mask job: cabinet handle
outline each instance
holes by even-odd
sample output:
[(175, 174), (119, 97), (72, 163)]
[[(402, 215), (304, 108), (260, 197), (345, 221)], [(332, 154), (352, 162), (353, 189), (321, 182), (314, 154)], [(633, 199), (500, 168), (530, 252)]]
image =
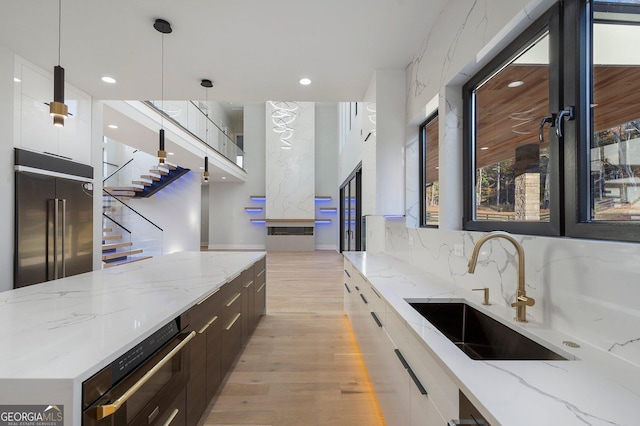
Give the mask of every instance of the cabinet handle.
[(226, 305), (224, 306), (229, 307), (241, 296), (241, 293), (236, 293), (226, 304)]
[(156, 406), (154, 410), (148, 415), (148, 424), (154, 423), (153, 422), (159, 413), (159, 406)]
[(227, 331), (229, 331), (237, 321), (240, 318), (241, 314), (242, 313), (237, 313), (233, 319), (225, 329)]
[(197, 305), (201, 305), (203, 303), (208, 299), (218, 292), (220, 289), (220, 287), (219, 287), (213, 291), (206, 296), (198, 302), (197, 301)]
[(265, 287), (266, 283), (262, 283), (262, 285), (256, 290), (256, 294), (257, 293), (261, 292), (264, 287)]
[(192, 330), (183, 340), (148, 371), (133, 385), (111, 404), (102, 405), (97, 407), (96, 420), (100, 420), (113, 414), (131, 397), (146, 383), (166, 364), (179, 352), (188, 344), (191, 339), (195, 336), (196, 332)]
[(177, 408), (175, 408), (165, 423), (163, 423), (163, 426), (169, 426), (173, 421), (178, 414), (179, 413), (179, 409)]
[(244, 288), (248, 288), (255, 282), (253, 280), (249, 281), (246, 285), (245, 283)]
[(361, 295), (360, 293), (360, 296), (365, 304), (368, 304), (368, 302), (362, 293)]
[(207, 329), (210, 325), (211, 325), (217, 320), (218, 316), (214, 316), (205, 326), (198, 331), (199, 334), (203, 334)]
[(265, 273), (265, 269), (264, 269), (258, 273), (257, 276), (258, 277), (259, 277)]
[(351, 293), (351, 291), (347, 284), (348, 283), (344, 283), (344, 285), (346, 289), (348, 292), (349, 293)]
[(422, 395), (428, 395), (427, 391), (423, 386), (411, 368), (409, 367), (407, 370), (414, 383)]
[(394, 351), (405, 369), (409, 369), (409, 366), (407, 362), (401, 353), (399, 349), (394, 349)]
[(382, 324), (375, 313), (376, 312), (371, 312), (371, 314), (374, 320), (378, 326), (378, 327), (382, 327), (383, 326)]
[(381, 296), (374, 290), (376, 289), (372, 289), (374, 288), (370, 286), (370, 287), (372, 291), (377, 297), (381, 299)]
[(407, 371), (414, 383), (422, 395), (426, 395), (428, 394), (426, 390), (417, 377), (413, 371), (410, 366), (401, 353), (399, 349), (395, 349), (394, 351), (399, 359), (403, 366)]
[(358, 286), (355, 286), (355, 288), (358, 292), (360, 290)]
[(351, 276), (347, 270), (345, 268), (344, 271), (348, 277), (352, 277)]

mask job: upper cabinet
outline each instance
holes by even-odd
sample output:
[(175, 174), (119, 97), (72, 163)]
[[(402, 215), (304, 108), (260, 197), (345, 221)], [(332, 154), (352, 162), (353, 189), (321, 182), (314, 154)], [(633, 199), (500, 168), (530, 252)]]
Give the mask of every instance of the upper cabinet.
[(68, 84), (65, 85), (65, 103), (68, 107), (69, 115), (63, 128), (54, 127), (48, 104), (53, 100), (53, 74), (46, 71), (16, 56), (15, 67), (15, 75), (21, 82), (16, 82), (14, 94), (14, 146), (19, 148), (63, 156), (80, 163), (91, 164), (91, 97)]

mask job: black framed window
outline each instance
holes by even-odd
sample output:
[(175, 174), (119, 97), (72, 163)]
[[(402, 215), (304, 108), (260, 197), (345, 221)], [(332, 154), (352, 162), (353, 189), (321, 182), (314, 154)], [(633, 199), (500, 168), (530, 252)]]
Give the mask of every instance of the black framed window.
[(556, 135), (548, 130), (560, 103), (559, 76), (562, 68), (558, 57), (560, 10), (557, 5), (530, 27), (464, 86), (465, 114), (465, 136), (464, 165), (465, 179), (464, 228), (471, 230), (502, 230), (520, 233), (548, 235), (560, 235), (562, 231), (560, 199), (562, 190), (560, 185), (562, 157)]
[(420, 227), (438, 227), (439, 215), (439, 136), (438, 128), (439, 124), (437, 111), (427, 119), (420, 127), (419, 151), (420, 161), (420, 185), (421, 189), (420, 208)]
[[(504, 230), (526, 234), (555, 235), (625, 241), (640, 241), (640, 104), (636, 101), (640, 88), (640, 56), (637, 47), (640, 42), (640, 6), (638, 1), (565, 0), (551, 9), (465, 85), (465, 228), (476, 230)], [(545, 53), (549, 63), (543, 64)]]

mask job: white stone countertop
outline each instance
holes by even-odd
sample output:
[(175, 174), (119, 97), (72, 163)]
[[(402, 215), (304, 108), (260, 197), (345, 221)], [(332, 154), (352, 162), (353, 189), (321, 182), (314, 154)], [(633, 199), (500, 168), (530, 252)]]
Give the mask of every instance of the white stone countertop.
[[(349, 252), (344, 255), (377, 290), (413, 331), (419, 344), (432, 355), (449, 376), (472, 401), (492, 425), (542, 426), (555, 425), (640, 425), (640, 369), (629, 363), (589, 344), (535, 322), (522, 324), (514, 321), (515, 309), (497, 305), (485, 306), (481, 304), (482, 292), (474, 293), (446, 282), (418, 268), (384, 253)], [(482, 361), (470, 359), (439, 331), (411, 307), (404, 299), (437, 299), (441, 301), (462, 301), (566, 357), (568, 361)], [(562, 344), (566, 339), (582, 345), (575, 350)]]
[[(0, 293), (0, 381), (7, 379), (68, 379), (77, 383), (87, 379), (127, 350), (185, 311), (207, 294), (239, 275), (244, 269), (265, 256), (265, 252), (181, 252), (103, 270), (92, 272)], [(0, 395), (9, 390), (0, 388)]]

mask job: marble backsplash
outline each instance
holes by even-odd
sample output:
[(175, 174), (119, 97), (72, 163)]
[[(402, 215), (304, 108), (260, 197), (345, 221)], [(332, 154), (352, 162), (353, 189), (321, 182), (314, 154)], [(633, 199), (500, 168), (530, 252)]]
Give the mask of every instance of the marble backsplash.
[[(515, 235), (525, 250), (525, 281), (528, 295), (536, 300), (535, 306), (528, 308), (527, 313), (532, 326), (540, 322), (608, 352), (640, 367), (640, 258), (640, 244), (607, 242), (588, 240)], [(513, 245), (504, 239), (490, 240), (481, 250), (475, 274), (467, 273), (467, 264), (475, 242), (483, 233), (419, 228), (406, 228), (405, 218), (387, 218), (384, 222), (385, 231), (375, 233), (385, 238), (384, 246), (387, 253), (421, 268), (446, 281), (466, 289), (489, 287), (491, 303), (509, 306), (515, 297), (517, 278), (517, 259)], [(456, 249), (462, 249), (462, 256), (456, 255)], [(482, 296), (479, 291), (476, 297), (480, 300)]]

